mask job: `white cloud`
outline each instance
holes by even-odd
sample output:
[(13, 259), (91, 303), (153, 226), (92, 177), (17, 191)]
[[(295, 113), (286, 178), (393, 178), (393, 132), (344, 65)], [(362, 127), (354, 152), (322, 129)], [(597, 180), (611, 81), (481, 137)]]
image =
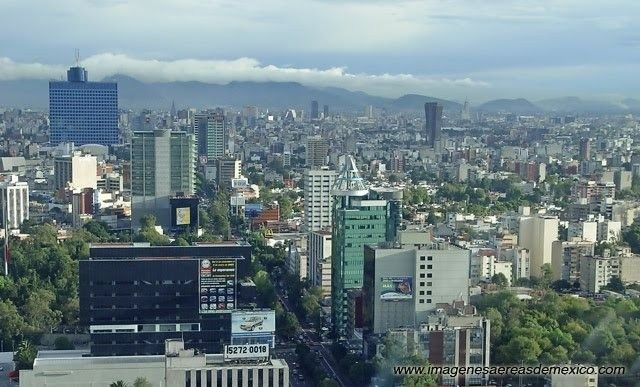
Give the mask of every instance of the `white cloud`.
[[(491, 86), (487, 82), (467, 77), (454, 78), (446, 77), (427, 77), (408, 74), (379, 74), (351, 73), (344, 67), (334, 67), (323, 69), (311, 68), (280, 67), (273, 65), (264, 65), (252, 58), (240, 58), (233, 60), (208, 60), (184, 59), (171, 61), (140, 59), (121, 54), (105, 53), (92, 56), (81, 61), (89, 72), (90, 79), (98, 79), (117, 74), (127, 75), (145, 82), (199, 81), (208, 83), (223, 84), (233, 81), (278, 82), (298, 82), (305, 85), (317, 87), (337, 87), (368, 92), (373, 94), (387, 96), (398, 96), (408, 93), (429, 93), (435, 90), (441, 92), (445, 89), (456, 91), (472, 88), (483, 88)], [(47, 65), (35, 63), (17, 63), (8, 58), (0, 58), (0, 79), (34, 78), (39, 79), (57, 79), (64, 74), (65, 68), (60, 65)]]

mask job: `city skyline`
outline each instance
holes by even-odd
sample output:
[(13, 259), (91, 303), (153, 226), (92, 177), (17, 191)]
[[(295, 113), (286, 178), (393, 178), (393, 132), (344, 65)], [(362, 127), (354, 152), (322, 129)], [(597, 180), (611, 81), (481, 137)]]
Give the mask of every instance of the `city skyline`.
[[(146, 2), (68, 0), (54, 9), (44, 2), (37, 7), (15, 1), (3, 7), (8, 22), (0, 27), (0, 40), (5, 48), (0, 57), (0, 79), (57, 79), (72, 62), (75, 48), (80, 48), (83, 66), (90, 68), (95, 80), (114, 74), (125, 74), (146, 82), (169, 81), (199, 81), (218, 84), (233, 81), (292, 81), (315, 87), (337, 86), (383, 96), (397, 97), (403, 94), (414, 93), (464, 100), (481, 101), (497, 98), (546, 98), (570, 95), (606, 99), (638, 96), (638, 52), (634, 49), (640, 41), (629, 16), (640, 11), (640, 5), (627, 1), (590, 7), (583, 2), (546, 0), (533, 3), (518, 1), (501, 1), (488, 4), (455, 0), (440, 2), (401, 1), (390, 4), (383, 2), (308, 0), (294, 4), (245, 2), (240, 4), (224, 1), (204, 2), (193, 0), (187, 3), (168, 0), (152, 7)], [(27, 35), (15, 24), (29, 7), (33, 27)], [(181, 21), (180, 26), (170, 22), (159, 29), (146, 20), (168, 20), (169, 15)], [(54, 49), (46, 43), (52, 30), (57, 42)], [(12, 44), (19, 38), (21, 45)]]

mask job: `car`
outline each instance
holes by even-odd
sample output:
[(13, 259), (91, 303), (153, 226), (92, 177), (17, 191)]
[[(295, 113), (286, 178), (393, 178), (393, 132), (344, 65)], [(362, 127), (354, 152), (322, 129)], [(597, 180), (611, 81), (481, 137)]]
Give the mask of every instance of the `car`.
[(240, 329), (244, 331), (254, 331), (257, 327), (261, 327), (265, 321), (261, 318), (256, 316), (257, 317), (250, 318), (246, 320), (240, 325)]

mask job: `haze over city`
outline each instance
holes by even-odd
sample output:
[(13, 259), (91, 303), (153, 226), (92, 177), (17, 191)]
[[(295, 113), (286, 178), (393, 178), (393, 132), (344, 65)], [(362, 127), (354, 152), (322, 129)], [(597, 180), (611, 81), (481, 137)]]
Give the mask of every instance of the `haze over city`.
[[(315, 87), (336, 86), (388, 97), (414, 93), (463, 101), (467, 97), (477, 102), (498, 98), (522, 97), (536, 99), (573, 95), (613, 101), (639, 96), (640, 38), (632, 16), (640, 13), (640, 3), (629, 0), (611, 2), (563, 0), (523, 1), (484, 1), (462, 0), (428, 1), (335, 1), (329, 0), (279, 1), (177, 1), (64, 0), (55, 2), (39, 1), (3, 1), (3, 22), (0, 26), (0, 80), (31, 78), (42, 79), (59, 79), (74, 61), (75, 48), (80, 50), (83, 65), (89, 69), (94, 80), (117, 74), (124, 74), (146, 82), (191, 81), (222, 83), (233, 81), (292, 81)], [(28, 28), (23, 25), (28, 14)]]

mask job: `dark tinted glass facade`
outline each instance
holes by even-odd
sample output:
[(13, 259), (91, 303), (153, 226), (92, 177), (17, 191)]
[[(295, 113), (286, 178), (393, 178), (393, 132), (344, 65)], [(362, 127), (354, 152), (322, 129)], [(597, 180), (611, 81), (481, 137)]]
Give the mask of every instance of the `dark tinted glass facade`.
[(87, 82), (87, 72), (82, 68), (74, 67), (68, 71), (68, 81), (50, 81), (49, 87), (50, 131), (50, 142), (55, 145), (64, 142), (73, 142), (77, 145), (91, 144), (112, 145), (118, 143), (118, 95), (117, 82)]
[[(150, 354), (164, 354), (164, 340), (172, 338), (184, 338), (186, 348), (196, 348), (207, 353), (220, 353), (224, 345), (230, 343), (231, 312), (201, 313), (200, 306), (201, 293), (199, 285), (199, 270), (202, 260), (227, 260), (231, 258), (236, 260), (236, 276), (239, 281), (248, 274), (251, 252), (250, 245), (209, 245), (184, 247), (91, 247), (90, 259), (80, 261), (80, 322), (91, 330), (91, 355), (96, 356)], [(237, 299), (241, 298), (241, 294), (234, 294)]]

